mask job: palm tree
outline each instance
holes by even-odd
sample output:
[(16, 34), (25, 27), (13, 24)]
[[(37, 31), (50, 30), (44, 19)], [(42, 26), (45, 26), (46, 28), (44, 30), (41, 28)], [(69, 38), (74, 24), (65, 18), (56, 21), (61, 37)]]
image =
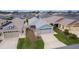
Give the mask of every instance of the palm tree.
[(26, 19), (27, 24), (28, 26), (28, 19)]

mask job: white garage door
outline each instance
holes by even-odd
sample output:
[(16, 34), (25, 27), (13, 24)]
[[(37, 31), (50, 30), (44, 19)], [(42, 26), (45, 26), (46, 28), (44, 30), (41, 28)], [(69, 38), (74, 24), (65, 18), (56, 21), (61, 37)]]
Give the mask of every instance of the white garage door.
[(4, 33), (4, 38), (14, 38), (19, 36), (19, 32), (13, 32), (9, 33)]

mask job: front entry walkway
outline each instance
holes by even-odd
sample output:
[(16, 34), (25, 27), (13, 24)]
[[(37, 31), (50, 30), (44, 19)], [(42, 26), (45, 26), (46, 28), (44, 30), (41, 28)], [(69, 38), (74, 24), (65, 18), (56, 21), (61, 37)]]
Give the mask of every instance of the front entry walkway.
[(44, 48), (47, 49), (56, 48), (66, 46), (66, 45), (58, 40), (53, 34), (54, 33), (49, 33), (51, 34), (41, 34), (41, 36), (43, 40), (45, 45)]

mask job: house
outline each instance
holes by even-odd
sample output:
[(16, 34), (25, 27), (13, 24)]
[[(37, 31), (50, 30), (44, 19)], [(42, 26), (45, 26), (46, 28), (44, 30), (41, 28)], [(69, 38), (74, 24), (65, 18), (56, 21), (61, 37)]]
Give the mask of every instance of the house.
[(57, 22), (59, 25), (59, 29), (63, 31), (63, 30), (68, 29), (68, 30), (72, 30), (71, 26), (72, 28), (71, 24), (75, 23), (77, 21), (74, 19), (64, 18), (64, 19)]
[(52, 24), (57, 27), (61, 30), (65, 30), (66, 29), (70, 30), (74, 30), (78, 31), (79, 29), (79, 21), (75, 20), (77, 19), (71, 18), (66, 18), (63, 16), (53, 16), (55, 15), (51, 16), (47, 18), (42, 19), (45, 21), (43, 22), (46, 22), (48, 24)]
[(76, 34), (79, 38), (79, 20), (77, 21), (73, 22), (75, 23), (70, 24), (71, 28), (70, 26), (71, 30), (69, 30), (70, 32)]
[(76, 21), (70, 24), (72, 32), (73, 31), (79, 31), (79, 21), (77, 19)]
[(63, 20), (58, 21), (59, 29), (61, 30), (68, 29), (70, 31), (79, 31), (79, 21), (75, 19), (64, 18)]
[(22, 33), (24, 29), (24, 23), (25, 19), (18, 18), (14, 18), (12, 21), (13, 24), (17, 27), (19, 32)]
[(47, 18), (42, 19), (46, 22), (46, 23), (56, 25), (58, 26), (58, 23), (57, 22), (64, 19), (64, 17), (60, 16), (51, 16)]
[(21, 35), (24, 29), (23, 25), (25, 24), (23, 24), (24, 22), (23, 23), (24, 20), (17, 18), (14, 19), (9, 21), (6, 21), (6, 22), (1, 25), (3, 26), (0, 26), (0, 32), (1, 36), (0, 36), (2, 39), (7, 38), (12, 38), (19, 37), (20, 33)]
[(19, 32), (16, 27), (12, 22), (7, 22), (1, 26), (0, 29), (1, 36), (0, 36), (3, 40), (5, 38), (9, 38), (18, 37), (19, 36)]
[(34, 18), (29, 19), (29, 27), (33, 29), (34, 27), (35, 29), (35, 34), (38, 35), (48, 33), (52, 33), (53, 31), (53, 27), (45, 22), (44, 21), (44, 20), (36, 17), (32, 17)]

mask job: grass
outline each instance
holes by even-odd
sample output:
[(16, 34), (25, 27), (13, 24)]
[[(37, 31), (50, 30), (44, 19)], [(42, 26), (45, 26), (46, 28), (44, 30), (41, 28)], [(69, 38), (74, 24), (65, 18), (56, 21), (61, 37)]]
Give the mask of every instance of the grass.
[(34, 48), (31, 46), (33, 46), (30, 40), (26, 38), (20, 38), (17, 45), (17, 49), (42, 49), (44, 48), (44, 43), (42, 39), (37, 39), (34, 43), (35, 47)]
[(29, 39), (24, 38), (20, 38), (17, 45), (17, 49), (24, 49), (29, 48), (27, 49), (31, 48), (31, 41), (30, 43)]
[(39, 36), (35, 36), (34, 32), (32, 32), (34, 31), (28, 28), (26, 30), (26, 38), (20, 38), (17, 45), (17, 49), (43, 49), (44, 47), (44, 43), (41, 37)]
[(75, 39), (68, 37), (68, 36), (72, 34), (66, 35), (60, 30), (56, 28), (53, 30), (58, 33), (56, 34), (54, 34), (56, 38), (59, 38), (57, 39), (67, 45), (79, 44), (79, 38), (75, 38)]
[(44, 48), (44, 44), (43, 40), (39, 39), (41, 40), (36, 40), (35, 45), (36, 43), (36, 47), (34, 48), (39, 49), (43, 49)]

